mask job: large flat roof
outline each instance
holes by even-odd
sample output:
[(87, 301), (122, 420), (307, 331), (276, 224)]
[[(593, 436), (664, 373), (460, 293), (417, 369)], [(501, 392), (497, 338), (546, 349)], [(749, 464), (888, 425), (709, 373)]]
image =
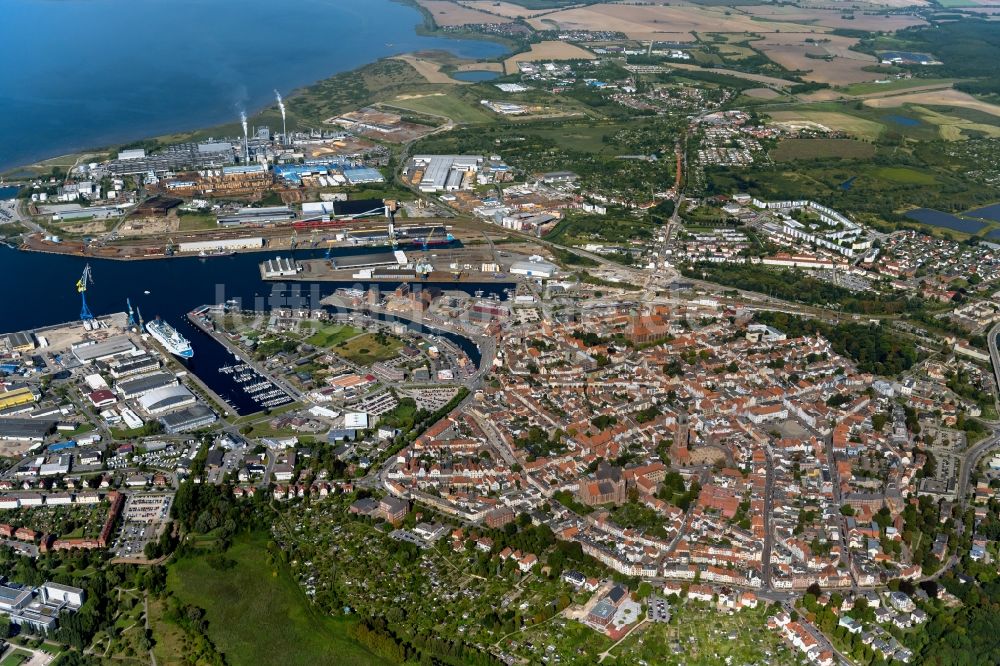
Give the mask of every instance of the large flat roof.
[(85, 363), (131, 352), (136, 349), (134, 344), (126, 335), (118, 335), (97, 343), (79, 345), (73, 347), (73, 353), (80, 362)]

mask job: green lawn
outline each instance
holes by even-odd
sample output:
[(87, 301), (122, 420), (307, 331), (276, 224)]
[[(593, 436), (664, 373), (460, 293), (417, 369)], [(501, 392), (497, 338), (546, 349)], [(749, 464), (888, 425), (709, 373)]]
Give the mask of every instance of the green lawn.
[(403, 347), (403, 343), (394, 337), (386, 337), (383, 343), (378, 340), (375, 334), (370, 333), (356, 337), (334, 349), (335, 353), (342, 357), (359, 365), (368, 366), (376, 362), (389, 360), (396, 357)]
[(31, 653), (18, 649), (11, 653), (0, 662), (0, 666), (17, 666), (31, 659)]
[(351, 326), (343, 325), (333, 325), (324, 327), (319, 330), (307, 339), (308, 343), (314, 346), (328, 348), (362, 334), (362, 330)]
[(236, 565), (224, 570), (212, 568), (205, 557), (189, 557), (171, 564), (168, 573), (168, 589), (185, 603), (193, 604), (205, 609), (208, 622), (208, 635), (232, 666), (270, 664), (313, 666), (327, 664), (339, 666), (380, 664), (385, 663), (351, 640), (347, 632), (353, 620), (320, 615), (285, 569), (268, 564), (266, 552), (267, 534), (260, 533), (252, 537), (242, 537), (225, 553), (226, 558), (235, 561)]

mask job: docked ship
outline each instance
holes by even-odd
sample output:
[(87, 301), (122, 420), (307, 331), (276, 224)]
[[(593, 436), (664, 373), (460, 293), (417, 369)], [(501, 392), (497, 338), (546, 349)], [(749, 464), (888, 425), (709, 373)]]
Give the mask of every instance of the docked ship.
[(158, 318), (154, 320), (146, 323), (146, 329), (148, 333), (174, 355), (183, 358), (188, 359), (193, 357), (193, 350), (189, 341), (170, 325)]
[(212, 250), (206, 251), (204, 250), (200, 251), (198, 256), (201, 258), (222, 257), (226, 257), (235, 255), (235, 250), (216, 249), (218, 250)]

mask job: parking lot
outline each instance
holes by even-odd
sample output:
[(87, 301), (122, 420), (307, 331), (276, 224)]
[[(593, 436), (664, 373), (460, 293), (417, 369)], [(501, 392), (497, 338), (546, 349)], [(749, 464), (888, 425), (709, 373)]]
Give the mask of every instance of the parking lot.
[(670, 616), (669, 605), (665, 599), (656, 595), (650, 595), (647, 600), (648, 604), (647, 613), (647, 619), (653, 622), (657, 622), (666, 623), (670, 621)]
[(144, 558), (144, 550), (147, 543), (156, 540), (169, 519), (169, 511), (173, 499), (172, 495), (143, 494), (138, 493), (128, 496), (122, 515), (122, 522), (116, 533), (111, 552), (120, 557)]

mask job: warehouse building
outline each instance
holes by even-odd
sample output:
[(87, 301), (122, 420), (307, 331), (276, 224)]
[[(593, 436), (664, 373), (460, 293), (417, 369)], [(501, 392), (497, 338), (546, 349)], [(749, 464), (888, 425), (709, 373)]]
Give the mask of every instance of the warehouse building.
[(177, 378), (173, 375), (166, 372), (155, 372), (155, 373), (121, 381), (116, 383), (115, 387), (119, 394), (128, 399), (138, 398), (157, 390), (166, 387), (175, 386), (178, 382)]
[(558, 271), (558, 267), (550, 262), (540, 261), (517, 261), (512, 264), (510, 268), (510, 274), (523, 275), (530, 277), (543, 278), (551, 278)]
[(218, 217), (217, 221), (220, 226), (234, 226), (254, 224), (270, 224), (292, 220), (297, 216), (288, 206), (272, 206), (257, 208), (241, 208), (235, 214)]
[(231, 251), (248, 249), (251, 250), (264, 248), (264, 241), (262, 237), (248, 237), (245, 238), (217, 239), (213, 240), (182, 242), (178, 244), (178, 251), (182, 253), (191, 252)]
[(35, 341), (33, 335), (29, 332), (17, 332), (3, 336), (0, 340), (9, 351), (15, 353), (27, 353), (35, 350)]
[(412, 182), (421, 173), (418, 184), (421, 191), (426, 192), (454, 191), (472, 186), (475, 182), (475, 178), (466, 178), (467, 174), (473, 174), (478, 172), (484, 161), (483, 156), (467, 155), (419, 155), (412, 158), (408, 167), (407, 172)]
[(133, 353), (136, 349), (134, 344), (126, 335), (118, 335), (101, 342), (87, 342), (72, 346), (72, 354), (82, 363), (86, 363), (109, 360), (117, 356)]
[(151, 415), (159, 415), (192, 404), (196, 401), (195, 397), (183, 384), (156, 389), (140, 397), (138, 403), (144, 411)]
[(167, 433), (174, 434), (188, 432), (209, 426), (217, 420), (216, 414), (208, 407), (200, 403), (196, 403), (187, 407), (163, 416), (159, 419)]
[(11, 441), (35, 441), (40, 442), (56, 430), (56, 422), (47, 420), (0, 418), (0, 440)]
[(107, 371), (115, 380), (127, 377), (147, 373), (159, 369), (159, 360), (153, 356), (145, 352), (141, 352), (133, 355), (117, 358), (106, 364)]

